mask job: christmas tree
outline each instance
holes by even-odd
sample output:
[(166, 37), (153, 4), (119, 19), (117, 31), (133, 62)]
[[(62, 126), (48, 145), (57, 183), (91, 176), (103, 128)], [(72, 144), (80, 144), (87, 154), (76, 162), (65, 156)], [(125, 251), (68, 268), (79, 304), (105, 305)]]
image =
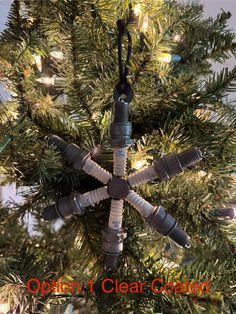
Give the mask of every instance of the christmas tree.
[[(175, 1), (153, 0), (134, 1), (74, 0), (14, 0), (8, 18), (6, 29), (1, 33), (0, 78), (11, 94), (11, 101), (0, 103), (0, 164), (3, 183), (14, 183), (22, 191), (23, 203), (1, 204), (0, 269), (0, 301), (9, 313), (232, 313), (236, 310), (235, 218), (234, 195), (236, 152), (236, 115), (233, 103), (228, 101), (226, 95), (235, 90), (236, 68), (214, 73), (211, 62), (223, 63), (235, 53), (234, 33), (226, 26), (231, 14), (223, 11), (214, 18), (204, 19), (202, 6), (196, 3), (184, 4)], [(119, 227), (111, 229), (111, 207), (119, 212)], [(34, 234), (29, 233), (24, 225), (24, 219), (28, 214), (34, 221)], [(127, 152), (127, 174), (124, 167)], [(122, 158), (122, 170), (117, 166)], [(124, 132), (121, 142), (118, 134)], [(126, 156), (116, 155), (117, 150)], [(151, 213), (145, 216), (144, 208)]]

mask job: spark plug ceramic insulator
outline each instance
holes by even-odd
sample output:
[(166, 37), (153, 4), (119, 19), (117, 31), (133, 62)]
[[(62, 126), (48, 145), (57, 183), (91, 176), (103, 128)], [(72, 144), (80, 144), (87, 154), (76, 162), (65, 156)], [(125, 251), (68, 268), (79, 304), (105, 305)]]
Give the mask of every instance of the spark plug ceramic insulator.
[(87, 207), (95, 204), (98, 203), (103, 200), (110, 198), (110, 196), (107, 191), (107, 189), (106, 187), (102, 187), (97, 189), (96, 189), (92, 191), (88, 192), (85, 193), (80, 195), (80, 201), (83, 207)]
[(153, 227), (156, 231), (165, 236), (167, 236), (180, 246), (187, 248), (190, 246), (190, 239), (188, 235), (182, 230), (178, 227), (176, 221), (170, 214), (166, 213), (165, 209), (161, 206), (155, 207), (141, 197), (136, 193), (134, 191), (130, 191), (126, 198), (126, 200), (142, 214), (146, 219), (149, 225)]
[(135, 192), (131, 190), (127, 196), (126, 196), (125, 200), (138, 210), (146, 219), (148, 217), (154, 212), (155, 208), (155, 207), (141, 197)]
[(111, 202), (111, 207), (110, 211), (108, 227), (114, 230), (119, 230), (122, 226), (123, 210), (123, 206), (124, 202), (122, 199), (118, 200), (112, 199)]
[(150, 166), (136, 173), (129, 176), (127, 180), (132, 187), (136, 186), (143, 183), (151, 181), (155, 179), (166, 180), (182, 172), (186, 168), (194, 165), (202, 159), (202, 155), (200, 149), (192, 148), (194, 149), (189, 149), (185, 151), (178, 154), (171, 154), (167, 155), (162, 158), (156, 158), (153, 162), (153, 166)]
[(82, 194), (77, 193), (79, 192), (73, 192), (68, 196), (59, 199), (56, 203), (45, 208), (42, 217), (46, 220), (52, 220), (60, 218), (67, 218), (73, 215), (83, 215), (86, 207), (92, 205), (110, 197), (107, 191), (106, 187), (104, 187)]
[(67, 144), (64, 140), (57, 136), (54, 135), (47, 138), (49, 144), (52, 144), (58, 148), (58, 149), (61, 153), (63, 158), (64, 158), (68, 165), (72, 167), (76, 170), (83, 170), (90, 175), (94, 177), (106, 185), (108, 182), (112, 177), (112, 175), (101, 167), (95, 162), (90, 158), (90, 153), (87, 151), (83, 150), (76, 145), (74, 144)]
[(113, 148), (113, 156), (114, 168), (113, 172), (114, 176), (122, 177), (125, 176), (126, 172), (127, 156), (127, 147), (123, 147), (125, 148)]
[(145, 168), (144, 169), (133, 174), (128, 177), (127, 180), (130, 186), (133, 187), (141, 184), (147, 182), (154, 180), (157, 178), (157, 174), (154, 166), (150, 166)]
[(85, 164), (82, 169), (84, 171), (88, 174), (92, 176), (101, 182), (105, 184), (109, 183), (108, 182), (112, 177), (112, 175), (97, 164), (97, 163), (90, 159), (87, 159)]

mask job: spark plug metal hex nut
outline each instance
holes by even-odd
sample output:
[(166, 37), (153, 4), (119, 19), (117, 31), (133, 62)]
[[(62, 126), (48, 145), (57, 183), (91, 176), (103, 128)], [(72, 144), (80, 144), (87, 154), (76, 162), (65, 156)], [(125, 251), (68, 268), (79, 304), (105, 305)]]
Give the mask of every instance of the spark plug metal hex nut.
[(201, 160), (202, 160), (202, 155), (200, 150), (195, 148), (191, 148), (178, 154), (172, 154), (166, 155), (161, 158), (157, 158), (154, 160), (154, 164), (155, 170), (159, 179), (162, 180), (166, 180), (180, 173), (186, 168), (194, 165)]
[(109, 228), (105, 228), (107, 229), (102, 230), (103, 240), (102, 249), (105, 256), (105, 268), (108, 269), (116, 269), (117, 267), (118, 259), (123, 250), (123, 242), (126, 237), (127, 237), (127, 233), (124, 228), (123, 228), (116, 230)]
[(81, 195), (77, 192), (72, 192), (70, 195), (59, 199), (56, 203), (45, 208), (43, 213), (42, 216), (45, 220), (52, 220), (56, 219), (60, 217), (63, 218), (67, 218), (73, 215), (83, 215), (85, 210), (81, 203), (80, 204), (79, 195)]
[(80, 170), (81, 169), (85, 166), (86, 162), (90, 157), (90, 155), (89, 151), (83, 150), (81, 148), (74, 144), (67, 144), (64, 140), (59, 137), (55, 135), (48, 137), (48, 143), (53, 145), (56, 146), (61, 153), (63, 158), (64, 158), (68, 165), (72, 167), (76, 170)]
[(181, 229), (177, 226), (177, 222), (176, 221), (171, 215), (166, 212), (164, 207), (160, 206), (154, 210), (154, 211), (147, 219), (148, 224), (161, 234), (170, 238), (181, 247), (189, 247), (190, 243), (190, 239), (188, 235)]

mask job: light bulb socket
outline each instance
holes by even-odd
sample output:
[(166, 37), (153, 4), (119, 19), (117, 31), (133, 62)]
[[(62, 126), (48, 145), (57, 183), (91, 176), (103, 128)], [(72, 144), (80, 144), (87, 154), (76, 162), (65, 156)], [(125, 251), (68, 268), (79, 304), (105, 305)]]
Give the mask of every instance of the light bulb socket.
[(103, 239), (102, 248), (104, 255), (104, 265), (105, 269), (109, 269), (113, 270), (117, 268), (118, 261), (119, 257), (123, 250), (123, 242), (126, 237), (127, 237), (127, 233), (125, 229), (123, 228), (117, 230), (109, 228), (105, 228), (107, 229), (102, 230)]
[(219, 208), (214, 210), (214, 216), (220, 218), (227, 218), (234, 219), (236, 216), (236, 209), (232, 207), (228, 208)]
[(181, 61), (182, 59), (183, 58), (179, 55), (173, 54), (175, 55), (171, 55), (171, 61), (175, 63), (177, 63)]
[(178, 154), (171, 154), (167, 155), (162, 158), (158, 158), (154, 160), (154, 164), (155, 170), (159, 179), (162, 180), (166, 180), (180, 173), (186, 168), (194, 165), (201, 160), (202, 160), (202, 155), (200, 150), (195, 148), (192, 148)]
[(188, 235), (182, 230), (177, 226), (177, 222), (176, 221), (170, 214), (166, 213), (165, 208), (162, 207), (162, 206), (158, 206), (154, 211), (147, 219), (148, 224), (151, 226), (158, 232), (162, 235), (167, 236), (172, 239), (175, 243), (182, 247), (188, 248), (190, 245), (190, 239)]
[(80, 202), (79, 195), (81, 195), (77, 192), (72, 192), (70, 195), (59, 199), (56, 203), (45, 208), (43, 213), (42, 214), (42, 218), (46, 220), (52, 220), (60, 218), (67, 218), (73, 215), (83, 215), (85, 210), (81, 203)]
[(79, 170), (83, 168), (85, 166), (86, 162), (90, 157), (90, 152), (88, 151), (83, 150), (76, 145), (74, 144), (69, 144), (59, 137), (59, 136), (54, 135), (48, 137), (47, 140), (49, 144), (56, 146), (57, 149), (61, 152), (62, 156), (65, 160), (69, 166), (73, 167), (75, 170)]

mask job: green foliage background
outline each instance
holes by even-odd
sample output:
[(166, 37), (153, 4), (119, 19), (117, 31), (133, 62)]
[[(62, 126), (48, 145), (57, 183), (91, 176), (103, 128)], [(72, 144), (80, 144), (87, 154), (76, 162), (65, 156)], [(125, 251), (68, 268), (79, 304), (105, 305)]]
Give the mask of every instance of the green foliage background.
[[(0, 283), (2, 299), (11, 301), (10, 308), (17, 308), (18, 313), (47, 313), (55, 311), (51, 303), (56, 302), (52, 293), (45, 297), (26, 294), (26, 280), (32, 276), (39, 278), (74, 278), (86, 282), (89, 277), (96, 281), (95, 293), (86, 297), (86, 303), (82, 306), (87, 312), (110, 313), (235, 313), (235, 285), (236, 274), (235, 253), (235, 220), (217, 220), (214, 213), (216, 208), (226, 207), (234, 197), (236, 150), (236, 116), (233, 102), (228, 102), (226, 97), (229, 92), (235, 91), (236, 67), (231, 70), (225, 69), (218, 73), (212, 72), (211, 63), (217, 61), (223, 64), (231, 55), (235, 55), (235, 34), (226, 26), (231, 13), (222, 11), (216, 18), (203, 19), (201, 6), (196, 3), (182, 4), (175, 1), (147, 0), (141, 2), (142, 10), (138, 18), (127, 26), (133, 37), (133, 53), (129, 70), (129, 80), (133, 87), (135, 96), (130, 107), (130, 119), (133, 124), (133, 137), (136, 143), (129, 152), (128, 173), (135, 171), (135, 161), (144, 160), (148, 166), (155, 157), (174, 152), (180, 152), (193, 146), (199, 147), (203, 153), (203, 162), (166, 182), (145, 184), (137, 189), (140, 194), (153, 204), (161, 204), (172, 214), (192, 238), (192, 247), (187, 251), (178, 248), (167, 239), (153, 232), (135, 210), (126, 205), (124, 216), (124, 225), (128, 230), (128, 237), (125, 242), (119, 268), (115, 274), (105, 273), (102, 265), (101, 230), (107, 225), (110, 205), (108, 200), (88, 209), (83, 217), (72, 217), (56, 232), (51, 224), (40, 219), (43, 208), (74, 190), (84, 193), (100, 186), (97, 181), (80, 172), (76, 172), (67, 167), (58, 153), (45, 142), (45, 135), (57, 134), (69, 142), (74, 142), (82, 148), (91, 150), (97, 145), (101, 145), (102, 150), (95, 160), (107, 170), (112, 171), (112, 151), (109, 144), (109, 128), (113, 98), (113, 89), (118, 80), (116, 20), (120, 18), (127, 20), (137, 1), (93, 0), (15, 0), (9, 13), (7, 27), (1, 34), (0, 69), (0, 79), (13, 94), (12, 102), (0, 103), (1, 143), (10, 135), (12, 140), (0, 155), (0, 165), (5, 182), (16, 183), (17, 187), (29, 187), (24, 193), (24, 204), (10, 204), (1, 208), (1, 234), (0, 239), (1, 261)], [(99, 286), (102, 279), (110, 276), (126, 281), (147, 281), (157, 277), (167, 281), (185, 280), (202, 282), (209, 277), (212, 293), (200, 295), (155, 294), (145, 290), (143, 294), (103, 294)], [(55, 76), (59, 86), (47, 86), (35, 80), (42, 76), (35, 64), (34, 54), (43, 56), (43, 76)], [(38, 235), (30, 236), (21, 221), (29, 213), (36, 219)], [(180, 63), (163, 63), (159, 58), (162, 53), (179, 54), (183, 59)], [(140, 51), (140, 35), (143, 17), (147, 14), (149, 18), (149, 27), (145, 32), (144, 50)], [(51, 57), (50, 52), (56, 49), (64, 54), (62, 60)], [(173, 41), (175, 34), (180, 34), (180, 41)]]

